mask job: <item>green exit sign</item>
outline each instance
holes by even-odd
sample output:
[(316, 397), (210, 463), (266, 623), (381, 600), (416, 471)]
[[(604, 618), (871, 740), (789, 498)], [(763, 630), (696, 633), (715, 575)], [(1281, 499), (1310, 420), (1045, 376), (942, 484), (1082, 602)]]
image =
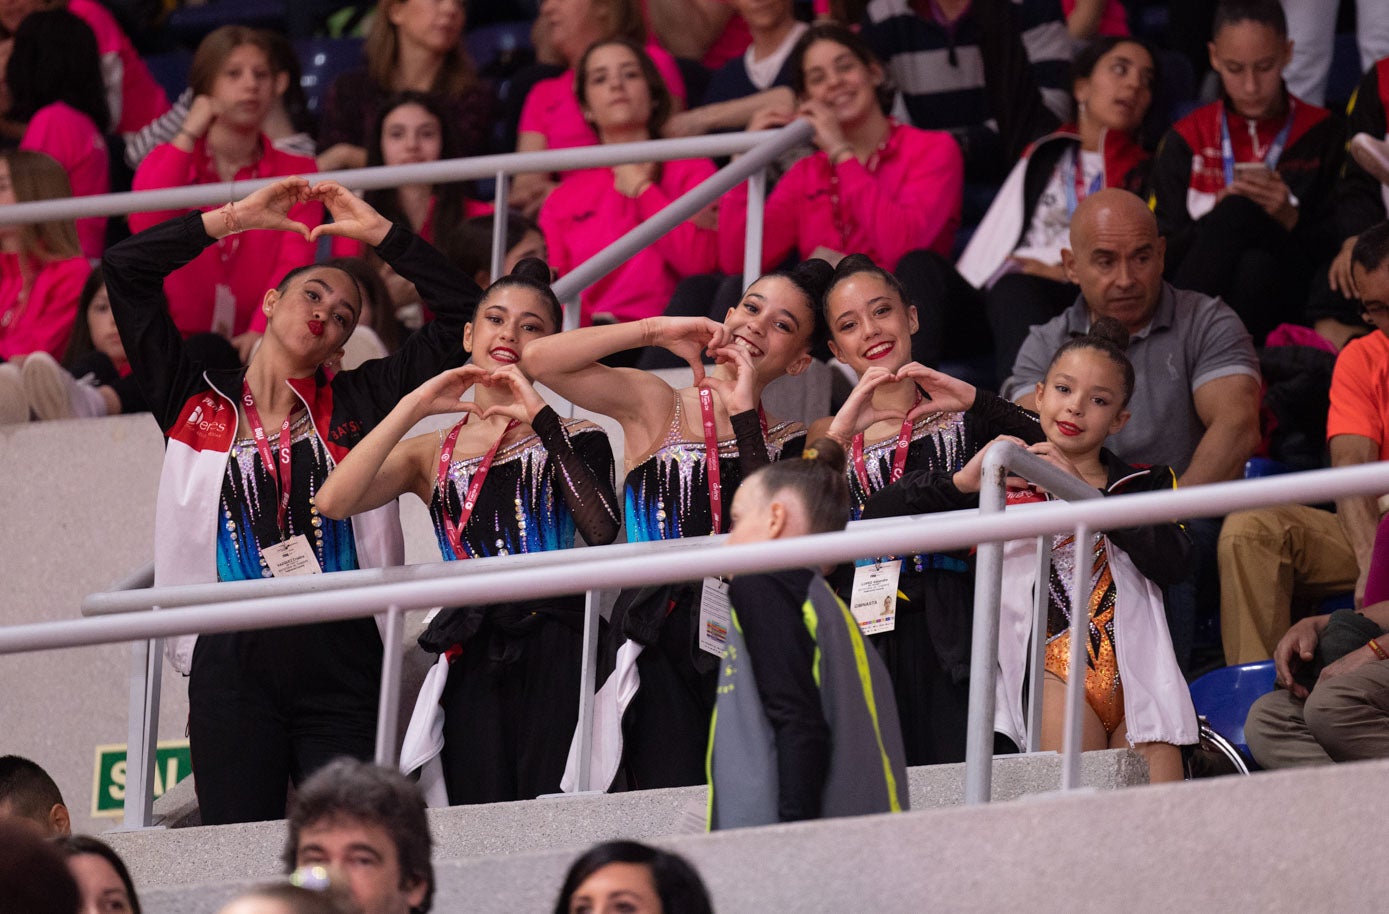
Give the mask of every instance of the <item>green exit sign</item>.
[[(92, 817), (115, 817), (123, 814), (127, 776), (126, 767), (127, 747), (121, 744), (97, 746), (96, 753), (92, 813)], [(192, 772), (189, 740), (158, 742), (153, 780), (153, 795), (157, 798)]]

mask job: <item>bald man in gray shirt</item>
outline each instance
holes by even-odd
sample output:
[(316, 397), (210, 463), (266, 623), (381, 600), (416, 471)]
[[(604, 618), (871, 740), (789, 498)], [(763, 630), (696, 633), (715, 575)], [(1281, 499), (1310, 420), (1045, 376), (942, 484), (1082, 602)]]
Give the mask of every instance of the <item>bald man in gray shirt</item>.
[[(1035, 408), (1035, 391), (1057, 349), (1070, 337), (1085, 333), (1093, 317), (1108, 316), (1119, 320), (1132, 334), (1128, 352), (1136, 378), (1129, 423), (1106, 444), (1130, 464), (1169, 464), (1178, 475), (1178, 485), (1189, 486), (1241, 478), (1245, 463), (1259, 444), (1260, 369), (1251, 338), (1236, 313), (1217, 298), (1175, 289), (1162, 280), (1165, 247), (1152, 214), (1140, 198), (1124, 190), (1106, 189), (1087, 197), (1076, 209), (1071, 222), (1071, 248), (1061, 252), (1067, 278), (1081, 287), (1081, 296), (1073, 306), (1048, 323), (1032, 327), (1001, 393), (1027, 408)], [(1214, 573), (1221, 518), (1187, 521), (1196, 568), (1191, 580), (1167, 589), (1167, 615), (1175, 652), (1184, 673), (1193, 672), (1198, 607), (1217, 605), (1219, 595)]]
[(1106, 189), (1087, 197), (1077, 208), (1071, 224), (1071, 248), (1062, 252), (1067, 278), (1081, 286), (1081, 296), (1071, 308), (1050, 322), (1032, 328), (1003, 387), (1003, 396), (1034, 409), (1036, 384), (1041, 381), (1055, 351), (1069, 338), (1086, 333), (1093, 317), (1110, 316), (1124, 324), (1132, 334), (1128, 354), (1137, 375), (1129, 424), (1107, 443), (1121, 458), (1134, 463), (1171, 465), (1184, 486), (1239, 478), (1259, 439), (1260, 371), (1251, 339), (1236, 313), (1217, 298), (1175, 289), (1162, 280), (1164, 244), (1152, 214), (1138, 197), (1124, 190)]

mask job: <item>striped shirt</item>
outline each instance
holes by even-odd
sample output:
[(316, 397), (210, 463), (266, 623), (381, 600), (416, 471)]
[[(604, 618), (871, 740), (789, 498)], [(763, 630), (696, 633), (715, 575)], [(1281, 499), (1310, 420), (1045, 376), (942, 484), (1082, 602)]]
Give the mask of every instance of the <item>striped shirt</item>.
[(1069, 71), (1074, 44), (1067, 31), (1059, 0), (976, 0), (954, 24), (946, 25), (914, 10), (911, 0), (870, 0), (865, 13), (862, 34), (888, 68), (898, 88), (910, 123), (920, 128), (968, 133), (981, 128), (997, 133), (999, 119), (990, 106), (985, 85), (985, 68), (1006, 65), (989, 59), (982, 40), (989, 15), (980, 8), (993, 4), (1001, 8), (990, 11), (1006, 22), (1010, 17), (1020, 36), (1023, 50), (1046, 107), (1062, 122), (1070, 119)]

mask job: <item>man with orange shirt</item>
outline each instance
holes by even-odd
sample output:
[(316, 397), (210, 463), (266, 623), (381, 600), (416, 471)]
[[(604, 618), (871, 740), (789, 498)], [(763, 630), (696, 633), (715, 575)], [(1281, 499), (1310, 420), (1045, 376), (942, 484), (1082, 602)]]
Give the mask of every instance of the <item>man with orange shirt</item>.
[[(1236, 513), (1227, 518), (1219, 539), (1222, 634), (1227, 663), (1234, 664), (1266, 660), (1290, 625), (1294, 596), (1316, 598), (1353, 588), (1360, 604), (1381, 510), (1374, 496), (1337, 499), (1335, 514), (1309, 507), (1293, 505)], [(1362, 232), (1354, 247), (1351, 267), (1364, 318), (1375, 327), (1374, 332), (1348, 343), (1337, 358), (1330, 394), (1327, 434), (1332, 466), (1345, 466), (1389, 459), (1389, 221)]]

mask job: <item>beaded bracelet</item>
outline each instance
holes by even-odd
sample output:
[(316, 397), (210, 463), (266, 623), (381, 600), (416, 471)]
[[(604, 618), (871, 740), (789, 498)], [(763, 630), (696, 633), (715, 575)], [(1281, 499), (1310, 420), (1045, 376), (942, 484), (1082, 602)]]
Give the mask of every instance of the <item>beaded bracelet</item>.
[(1389, 654), (1382, 646), (1378, 644), (1376, 639), (1373, 638), (1368, 641), (1367, 645), (1379, 660), (1389, 660)]

